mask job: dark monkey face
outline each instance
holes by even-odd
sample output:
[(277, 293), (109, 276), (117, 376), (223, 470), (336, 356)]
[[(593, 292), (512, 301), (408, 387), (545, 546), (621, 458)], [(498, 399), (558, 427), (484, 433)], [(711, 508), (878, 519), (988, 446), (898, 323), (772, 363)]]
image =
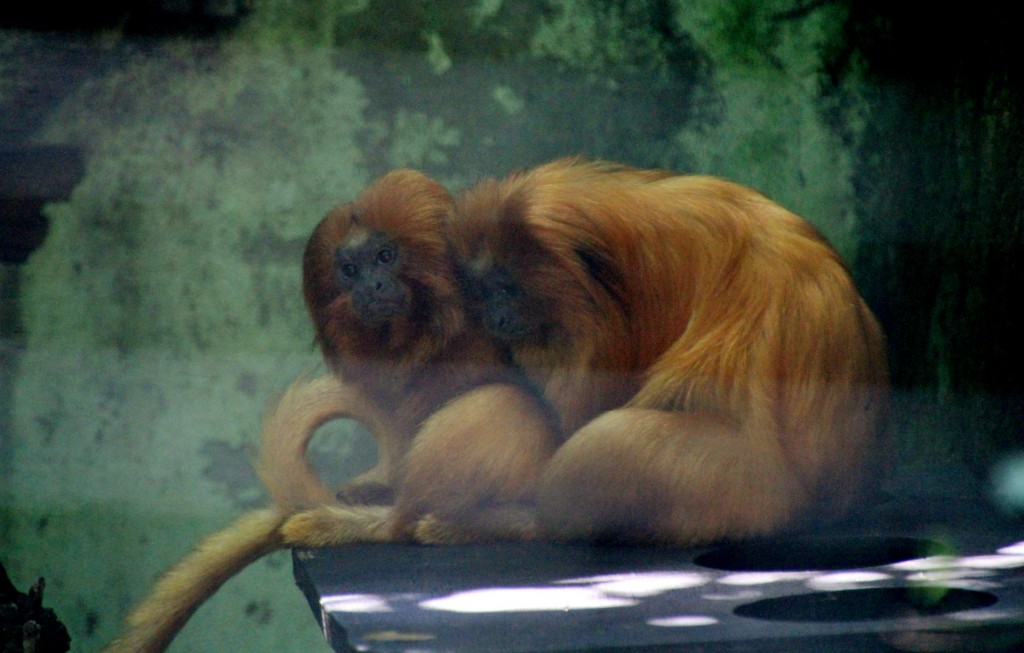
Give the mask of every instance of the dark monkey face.
[(503, 267), (496, 265), (483, 266), (471, 265), (461, 271), (460, 278), (462, 289), (472, 312), (491, 336), (498, 340), (512, 344), (528, 341), (536, 337), (542, 329), (542, 320), (538, 317), (544, 313), (534, 309), (534, 302), (525, 286)]
[(401, 251), (396, 242), (382, 232), (371, 230), (353, 236), (335, 250), (334, 264), (337, 280), (343, 289), (350, 294), (353, 309), (360, 320), (371, 325), (407, 315), (411, 304), (410, 290), (400, 275), (402, 263)]

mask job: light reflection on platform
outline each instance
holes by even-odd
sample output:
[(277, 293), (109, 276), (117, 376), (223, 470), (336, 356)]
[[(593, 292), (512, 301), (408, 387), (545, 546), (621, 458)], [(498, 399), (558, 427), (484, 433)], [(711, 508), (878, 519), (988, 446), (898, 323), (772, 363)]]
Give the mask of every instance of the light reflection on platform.
[[(331, 549), (332, 560), (363, 570), (346, 588), (345, 572), (336, 574), (340, 591), (325, 592), (318, 600), (325, 631), (337, 650), (396, 651), (491, 651), (496, 652), (573, 650), (622, 642), (638, 647), (754, 640), (865, 635), (890, 648), (897, 641), (913, 647), (935, 640), (940, 632), (979, 628), (1016, 631), (1024, 624), (1024, 541), (963, 551), (964, 555), (930, 555), (945, 548), (926, 539), (876, 537), (872, 540), (813, 538), (793, 538), (794, 556), (784, 550), (791, 543), (784, 539), (752, 545), (753, 555), (769, 546), (778, 560), (796, 561), (809, 568), (745, 571), (742, 543), (716, 558), (714, 549), (684, 552), (627, 550), (547, 545), (509, 545), (442, 548), (363, 547)], [(870, 567), (843, 569), (836, 558), (835, 545), (853, 543), (851, 560), (878, 560), (879, 551), (897, 557)], [(802, 554), (827, 550), (826, 569), (813, 569), (815, 560)], [(701, 560), (727, 560), (732, 569), (717, 569), (697, 564)], [(389, 581), (401, 577), (403, 564), (409, 565), (406, 580), (393, 587)], [(365, 574), (376, 567), (382, 571), (376, 582)], [(314, 560), (326, 552), (312, 551), (305, 554)], [(901, 559), (910, 551), (920, 551), (923, 555)], [(902, 631), (923, 633), (914, 638)]]

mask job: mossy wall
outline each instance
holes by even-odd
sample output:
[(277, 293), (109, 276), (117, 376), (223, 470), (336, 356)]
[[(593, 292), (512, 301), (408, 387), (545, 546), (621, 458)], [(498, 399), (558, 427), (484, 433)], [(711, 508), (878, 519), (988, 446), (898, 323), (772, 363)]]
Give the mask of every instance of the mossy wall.
[(854, 65), (861, 72), (870, 119), (862, 135), (854, 181), (862, 239), (855, 270), (867, 282), (863, 291), (889, 332), (892, 377), (903, 401), (892, 425), (905, 450), (960, 458), (984, 474), (990, 465), (1009, 451), (1024, 451), (1024, 341), (1019, 336), (1024, 325), (1014, 299), (1024, 295), (1024, 117), (1024, 71), (1018, 62), (1019, 37), (1006, 4), (981, 2), (966, 12), (937, 12), (923, 15), (906, 7), (871, 1), (854, 4), (844, 40), (858, 43), (858, 50), (830, 58), (837, 74)]
[[(78, 146), (85, 156), (85, 174), (68, 200), (49, 204), (50, 235), (24, 267), (4, 269), (5, 318), (18, 325), (4, 330), (6, 397), (0, 405), (0, 557), (19, 587), (46, 575), (49, 602), (71, 629), (74, 651), (93, 651), (110, 638), (126, 608), (200, 537), (265, 499), (249, 464), (265, 402), (297, 375), (320, 365), (299, 292), (299, 259), (306, 235), (328, 207), (352, 197), (367, 181), (397, 165), (421, 168), (453, 188), (564, 154), (582, 154), (692, 172), (719, 174), (757, 187), (818, 225), (852, 263), (869, 297), (883, 287), (864, 262), (863, 185), (884, 186), (886, 180), (864, 178), (865, 136), (878, 110), (851, 25), (856, 16), (844, 2), (626, 0), (614, 2), (497, 0), (421, 2), (385, 0), (261, 1), (235, 26), (212, 35), (138, 36), (114, 21), (83, 33), (0, 30), (0, 108), (13, 111), (29, 65), (75, 55), (85, 61), (28, 133), (30, 142)], [(171, 650), (315, 651), (327, 649), (293, 582), (285, 553), (254, 564), (198, 613)], [(353, 429), (335, 427), (321, 449), (338, 477), (372, 464), (373, 443)]]

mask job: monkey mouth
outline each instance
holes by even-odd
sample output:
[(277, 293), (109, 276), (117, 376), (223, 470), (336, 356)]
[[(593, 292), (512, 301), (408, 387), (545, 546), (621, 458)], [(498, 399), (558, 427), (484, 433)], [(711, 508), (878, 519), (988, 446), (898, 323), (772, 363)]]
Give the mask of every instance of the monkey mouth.
[(373, 326), (403, 318), (409, 313), (409, 302), (398, 299), (390, 301), (383, 301), (377, 300), (370, 305), (361, 307), (355, 306), (358, 320), (365, 324)]

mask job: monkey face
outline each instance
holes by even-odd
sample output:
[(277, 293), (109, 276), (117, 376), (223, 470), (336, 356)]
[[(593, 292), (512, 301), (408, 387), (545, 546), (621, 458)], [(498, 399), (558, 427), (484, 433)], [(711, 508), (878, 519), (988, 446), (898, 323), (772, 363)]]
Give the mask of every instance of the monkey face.
[(518, 350), (559, 346), (578, 337), (590, 327), (594, 311), (591, 288), (594, 284), (588, 264), (576, 250), (578, 237), (564, 237), (550, 229), (535, 226), (530, 204), (518, 193), (506, 194), (495, 182), (486, 182), (460, 196), (448, 225), (448, 231), (458, 270), (461, 289), (470, 315), (496, 340)]
[(342, 291), (350, 294), (352, 308), (357, 319), (364, 324), (371, 325), (406, 316), (411, 305), (410, 290), (401, 277), (403, 259), (401, 249), (395, 241), (381, 231), (360, 231), (353, 234), (343, 243), (336, 248), (334, 256), (334, 269), (337, 281)]
[(475, 262), (461, 271), (460, 277), (462, 288), (471, 312), (491, 336), (500, 341), (511, 344), (522, 343), (539, 338), (545, 329), (543, 317), (548, 312), (534, 309), (538, 302), (526, 286), (513, 276), (505, 266)]
[(334, 207), (314, 228), (303, 255), (303, 293), (322, 351), (331, 365), (340, 365), (343, 360), (426, 355), (458, 335), (464, 329), (464, 317), (453, 268), (443, 233), (443, 221), (453, 202), (443, 186), (415, 171), (400, 170), (391, 172), (370, 185), (352, 202)]

